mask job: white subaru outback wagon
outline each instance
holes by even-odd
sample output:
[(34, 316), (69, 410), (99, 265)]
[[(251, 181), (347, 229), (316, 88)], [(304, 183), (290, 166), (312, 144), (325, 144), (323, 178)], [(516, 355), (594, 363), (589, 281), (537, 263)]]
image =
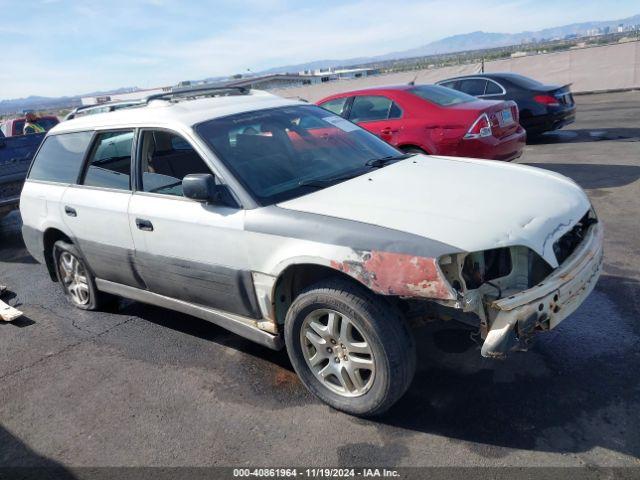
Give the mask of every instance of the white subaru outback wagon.
[(602, 266), (602, 228), (582, 188), (563, 176), (529, 167), (482, 160), (403, 154), (359, 127), (319, 107), (253, 90), (189, 90), (153, 96), (140, 106), (63, 122), (49, 132), (33, 161), (21, 198), (24, 240), (30, 253), (45, 266), (73, 305), (86, 310), (98, 309), (105, 300), (120, 296), (201, 317), (272, 349), (286, 348), (300, 380), (315, 395), (333, 407), (359, 416), (383, 413), (406, 392), (415, 371), (415, 348), (411, 327), (419, 319), (453, 319), (468, 324), (480, 334), (483, 356), (500, 357), (515, 349), (526, 349), (535, 332), (549, 330), (573, 312), (593, 289)]

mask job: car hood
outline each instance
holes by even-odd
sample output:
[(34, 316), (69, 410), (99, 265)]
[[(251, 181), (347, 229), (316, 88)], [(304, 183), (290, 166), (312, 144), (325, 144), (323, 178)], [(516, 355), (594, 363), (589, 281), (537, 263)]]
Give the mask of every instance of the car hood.
[(281, 203), (278, 207), (377, 225), (417, 235), (444, 243), (461, 250), (471, 252), (500, 247), (522, 245), (530, 248), (539, 254), (554, 268), (558, 265), (552, 248), (555, 241), (574, 226), (590, 208), (590, 203), (584, 191), (573, 181), (559, 174), (532, 167), (485, 160), (417, 155), (322, 190)]

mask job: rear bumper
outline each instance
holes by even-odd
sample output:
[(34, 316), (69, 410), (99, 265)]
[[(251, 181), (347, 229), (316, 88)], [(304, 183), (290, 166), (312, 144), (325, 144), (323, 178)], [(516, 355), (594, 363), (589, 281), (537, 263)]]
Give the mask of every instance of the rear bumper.
[(540, 134), (547, 131), (551, 131), (559, 129), (574, 122), (575, 120), (576, 109), (574, 105), (573, 107), (551, 112), (541, 115), (534, 116), (520, 122), (529, 134)]
[(601, 273), (603, 258), (603, 230), (600, 223), (596, 223), (590, 229), (582, 243), (570, 257), (539, 285), (505, 298), (494, 301), (489, 307), (491, 314), (495, 315), (480, 353), (486, 357), (503, 357), (508, 351), (524, 347), (536, 332), (552, 329), (577, 309), (592, 291)]
[(510, 161), (515, 159), (521, 156), (526, 144), (526, 132), (521, 126), (514, 133), (508, 136), (500, 138), (496, 138), (492, 136), (483, 138), (473, 139), (462, 139), (459, 144), (456, 154), (458, 156), (495, 160)]

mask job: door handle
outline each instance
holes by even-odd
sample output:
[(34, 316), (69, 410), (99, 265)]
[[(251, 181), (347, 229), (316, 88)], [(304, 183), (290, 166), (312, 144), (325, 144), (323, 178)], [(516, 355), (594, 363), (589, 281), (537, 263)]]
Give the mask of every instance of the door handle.
[(386, 127), (381, 130), (381, 134), (386, 135), (392, 135), (390, 134), (395, 133), (399, 130), (395, 130), (390, 127)]
[(65, 214), (71, 217), (77, 217), (77, 211), (73, 208), (69, 206), (65, 206), (64, 208)]
[(143, 231), (153, 231), (154, 229), (153, 224), (148, 220), (144, 219), (136, 218), (136, 222), (137, 228)]

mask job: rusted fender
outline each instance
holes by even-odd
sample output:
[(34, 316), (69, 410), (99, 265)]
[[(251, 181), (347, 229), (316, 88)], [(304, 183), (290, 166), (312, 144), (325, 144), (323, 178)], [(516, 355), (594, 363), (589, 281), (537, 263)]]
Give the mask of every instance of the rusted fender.
[(346, 260), (330, 262), (332, 267), (349, 275), (362, 283), (377, 293), (405, 297), (413, 297), (454, 300), (457, 296), (442, 274), (435, 258), (423, 257), (397, 253), (374, 251), (356, 251), (354, 257)]

